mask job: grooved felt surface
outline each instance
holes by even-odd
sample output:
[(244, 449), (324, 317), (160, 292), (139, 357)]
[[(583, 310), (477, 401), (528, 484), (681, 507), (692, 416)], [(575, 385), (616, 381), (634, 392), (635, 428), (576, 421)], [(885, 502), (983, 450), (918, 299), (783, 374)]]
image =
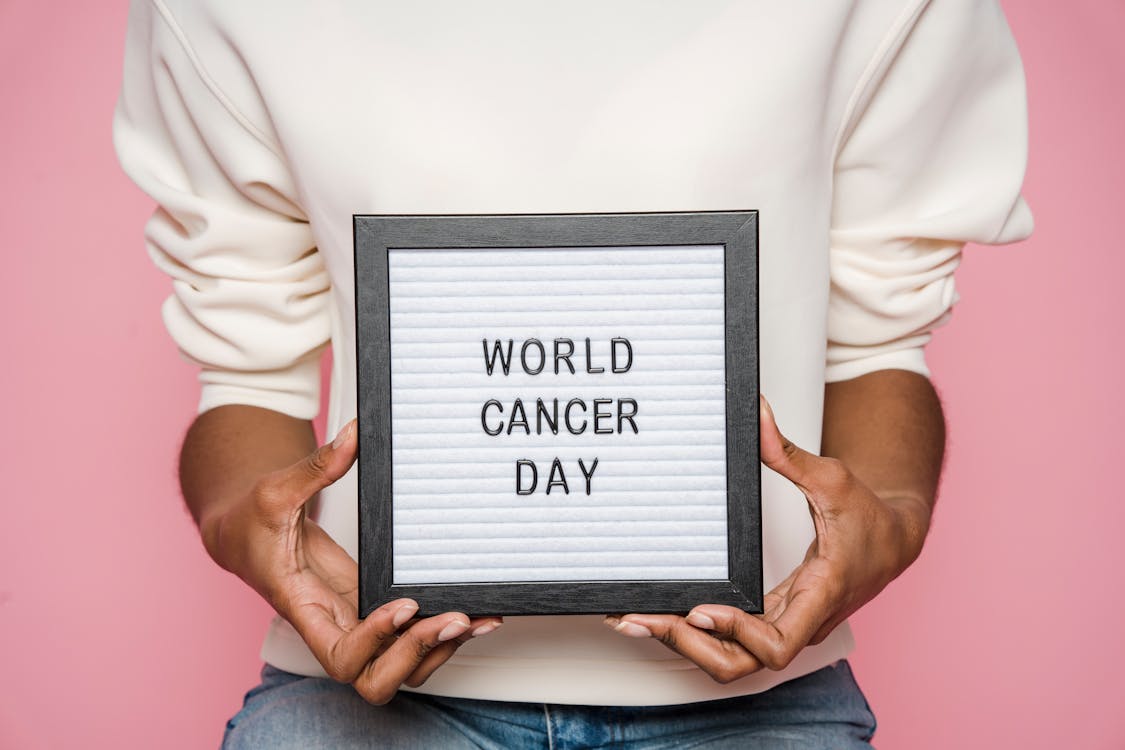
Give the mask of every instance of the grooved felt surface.
[[(727, 577), (723, 247), (718, 245), (609, 248), (544, 248), (467, 250), (393, 249), (388, 252), (391, 329), (391, 393), (393, 461), (393, 562), (395, 583), (614, 580), (713, 580)], [(520, 485), (528, 494), (517, 494), (517, 460), (534, 462), (534, 490), (530, 463), (521, 467)], [(616, 345), (618, 372), (613, 372), (611, 339), (627, 339)], [(522, 404), (527, 426), (520, 420), (516, 399)]]

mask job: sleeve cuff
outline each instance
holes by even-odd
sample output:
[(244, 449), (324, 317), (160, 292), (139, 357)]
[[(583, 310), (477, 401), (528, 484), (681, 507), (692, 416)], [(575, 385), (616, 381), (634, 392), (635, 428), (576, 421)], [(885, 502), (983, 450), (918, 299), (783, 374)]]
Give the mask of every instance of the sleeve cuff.
[(225, 405), (245, 405), (268, 409), (300, 419), (314, 420), (320, 409), (320, 356), (312, 356), (285, 370), (245, 373), (204, 369), (199, 376), (202, 387), (201, 397), (198, 408), (199, 413)]
[(826, 367), (825, 382), (831, 383), (852, 379), (875, 371), (893, 369), (911, 371), (930, 378), (930, 371), (925, 360), (923, 345), (915, 347), (870, 353), (864, 356), (830, 364)]

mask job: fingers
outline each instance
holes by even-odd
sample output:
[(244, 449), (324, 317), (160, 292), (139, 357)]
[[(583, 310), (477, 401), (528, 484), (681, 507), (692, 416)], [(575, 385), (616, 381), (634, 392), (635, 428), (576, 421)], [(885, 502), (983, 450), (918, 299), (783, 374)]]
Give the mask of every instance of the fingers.
[[(470, 630), (471, 622), (466, 615), (459, 613), (445, 613), (440, 615), (418, 621), (398, 636), (379, 657), (368, 662), (353, 682), (353, 686), (366, 701), (378, 705), (385, 704), (393, 697), (401, 685), (407, 681), (436, 648), (466, 634)], [(447, 649), (446, 659), (455, 649)]]
[(837, 500), (846, 496), (853, 485), (854, 477), (842, 462), (834, 458), (827, 458), (803, 450), (782, 435), (776, 423), (772, 409), (764, 396), (760, 395), (760, 455), (763, 463), (798, 486), (805, 494), (812, 507), (820, 513), (835, 505)]
[(285, 614), (330, 677), (341, 682), (352, 682), (357, 678), (368, 662), (387, 649), (394, 641), (395, 631), (417, 613), (418, 605), (410, 599), (401, 599), (384, 604), (362, 621), (356, 620), (354, 610), (349, 611), (321, 602), (301, 606)]
[(471, 620), (461, 613), (447, 613), (411, 623), (419, 605), (411, 599), (399, 599), (381, 606), (361, 621), (354, 621), (350, 627), (339, 622), (339, 616), (333, 617), (325, 607), (309, 607), (293, 614), (291, 621), (330, 677), (338, 681), (351, 683), (368, 702), (383, 704), (390, 700), (403, 683), (416, 687), (426, 681), (465, 641), (495, 631), (502, 623), (502, 618), (492, 617)]
[(352, 420), (345, 425), (330, 444), (323, 445), (300, 461), (286, 468), (273, 473), (262, 482), (260, 490), (269, 500), (278, 502), (287, 507), (299, 507), (319, 491), (336, 481), (346, 473), (355, 461), (357, 450), (357, 438), (356, 421)]
[(702, 605), (692, 610), (685, 619), (688, 624), (713, 633), (717, 638), (737, 641), (766, 667), (772, 670), (781, 670), (788, 666), (801, 650), (808, 645), (824, 624), (832, 610), (827, 594), (820, 588), (814, 587), (796, 591), (786, 601), (772, 622), (761, 617), (750, 615), (735, 608), (717, 605)]
[(633, 637), (653, 637), (661, 641), (664, 645), (693, 662), (717, 682), (725, 684), (761, 669), (762, 663), (738, 642), (730, 639), (721, 639), (696, 627), (682, 617), (674, 615), (647, 615), (629, 614), (621, 618), (607, 617), (606, 623), (622, 634)]
[(751, 615), (733, 607), (718, 605), (699, 605), (683, 618), (672, 615), (648, 615), (630, 614), (620, 618), (607, 616), (606, 623), (622, 634), (634, 637), (654, 637), (695, 663), (717, 681), (725, 683), (764, 667), (774, 670), (784, 669), (815, 638), (823, 639), (835, 608), (828, 587), (816, 585), (789, 587), (784, 596), (771, 591), (774, 601), (766, 616)]
[(437, 646), (426, 655), (415, 670), (403, 683), (410, 687), (419, 687), (443, 664), (451, 657), (460, 646), (474, 638), (484, 636), (498, 629), (503, 623), (501, 618), (490, 617), (488, 618), (478, 618), (470, 621), (470, 628), (464, 634)]
[(800, 448), (783, 436), (776, 423), (772, 409), (764, 396), (760, 395), (760, 453), (762, 462), (775, 471), (804, 489), (809, 487), (815, 464), (822, 459)]
[[(764, 598), (765, 616), (750, 615), (736, 608), (714, 605), (697, 606), (686, 618), (668, 615), (629, 615), (607, 618), (605, 622), (625, 636), (654, 637), (695, 663), (717, 681), (728, 682), (764, 667), (774, 670), (784, 669), (813, 638), (823, 639), (830, 617), (838, 608), (838, 588), (831, 577), (818, 572), (809, 573), (804, 567), (818, 555), (815, 541), (801, 565)], [(823, 515), (837, 497), (845, 497), (850, 475), (840, 462), (803, 451), (781, 434), (769, 403), (760, 396), (761, 441), (760, 448), (762, 462), (797, 485), (808, 498), (819, 540), (828, 527)]]

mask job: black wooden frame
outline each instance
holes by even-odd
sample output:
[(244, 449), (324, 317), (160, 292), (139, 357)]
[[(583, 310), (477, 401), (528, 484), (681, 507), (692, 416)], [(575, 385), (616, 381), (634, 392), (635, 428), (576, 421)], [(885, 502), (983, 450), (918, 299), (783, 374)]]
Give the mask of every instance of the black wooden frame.
[[(359, 604), (363, 617), (385, 601), (407, 596), (419, 602), (422, 616), (459, 610), (473, 616), (628, 612), (683, 613), (701, 602), (731, 605), (750, 612), (762, 612), (761, 528), (758, 393), (758, 216), (756, 210), (675, 213), (454, 215), (354, 215), (355, 270), (359, 437)], [(582, 581), (483, 583), (393, 584), (390, 341), (388, 254), (389, 249), (424, 248), (475, 249), (578, 247), (620, 247), (624, 246), (724, 245), (728, 580)]]

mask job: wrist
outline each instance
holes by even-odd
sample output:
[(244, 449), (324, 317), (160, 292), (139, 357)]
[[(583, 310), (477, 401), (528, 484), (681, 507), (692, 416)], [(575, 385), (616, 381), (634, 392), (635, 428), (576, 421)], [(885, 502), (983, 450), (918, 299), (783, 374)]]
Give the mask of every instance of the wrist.
[(240, 508), (237, 503), (215, 503), (199, 515), (198, 527), (201, 540), (208, 555), (220, 568), (244, 578), (242, 570), (245, 566), (248, 549), (248, 540), (244, 538), (246, 530), (245, 513), (239, 512)]
[(222, 561), (220, 553), (220, 542), (222, 521), (225, 514), (217, 508), (211, 508), (199, 514), (197, 522), (200, 538), (207, 553), (216, 563), (225, 569), (229, 569)]
[(893, 529), (898, 555), (900, 572), (914, 562), (921, 553), (930, 525), (932, 514), (932, 504), (927, 499), (912, 495), (897, 494), (880, 497), (891, 512), (894, 519)]

